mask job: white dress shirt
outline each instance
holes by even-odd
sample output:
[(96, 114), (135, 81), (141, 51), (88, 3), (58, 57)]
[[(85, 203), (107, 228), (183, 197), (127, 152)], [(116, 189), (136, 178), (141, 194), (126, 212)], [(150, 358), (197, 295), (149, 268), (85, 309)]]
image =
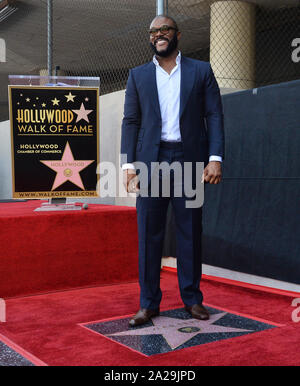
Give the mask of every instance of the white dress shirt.
[(153, 57), (153, 61), (156, 67), (156, 79), (160, 109), (162, 122), (161, 139), (163, 141), (181, 142), (181, 138), (179, 118), (180, 102), (181, 67), (181, 54), (180, 51), (176, 59), (176, 65), (169, 74), (160, 66), (155, 56)]
[[(156, 78), (159, 102), (162, 121), (161, 140), (163, 141), (180, 142), (181, 138), (179, 117), (180, 107), (180, 95), (181, 73), (181, 52), (179, 52), (176, 58), (176, 65), (169, 74), (160, 66), (158, 61), (154, 55), (153, 60), (156, 67)], [(222, 162), (222, 157), (213, 155), (211, 155), (208, 161), (218, 161)], [(121, 169), (134, 169), (134, 164), (123, 164)]]

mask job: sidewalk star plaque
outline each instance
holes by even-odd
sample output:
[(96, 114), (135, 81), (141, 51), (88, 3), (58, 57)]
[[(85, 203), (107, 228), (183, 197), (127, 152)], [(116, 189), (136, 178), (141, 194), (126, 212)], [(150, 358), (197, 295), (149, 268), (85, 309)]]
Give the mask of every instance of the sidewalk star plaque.
[(34, 199), (72, 197), (93, 197), (98, 196), (97, 189), (98, 180), (96, 171), (99, 160), (99, 88), (95, 87), (83, 88), (85, 87), (9, 86), (9, 95), (12, 153), (13, 191), (13, 197)]

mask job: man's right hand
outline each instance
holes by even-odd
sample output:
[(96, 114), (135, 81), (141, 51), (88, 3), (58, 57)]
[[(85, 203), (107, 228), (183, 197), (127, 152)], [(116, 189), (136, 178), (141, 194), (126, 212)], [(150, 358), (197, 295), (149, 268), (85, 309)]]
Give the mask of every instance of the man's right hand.
[(139, 191), (138, 185), (139, 181), (138, 180), (138, 176), (136, 175), (136, 171), (132, 169), (127, 169), (123, 170), (123, 182), (125, 189), (128, 193), (135, 193)]

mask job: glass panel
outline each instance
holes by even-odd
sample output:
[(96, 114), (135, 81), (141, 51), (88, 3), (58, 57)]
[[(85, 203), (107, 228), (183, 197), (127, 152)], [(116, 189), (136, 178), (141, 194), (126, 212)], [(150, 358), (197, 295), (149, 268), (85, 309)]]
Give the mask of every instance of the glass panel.
[(9, 85), (28, 86), (55, 86), (60, 87), (58, 86), (91, 87), (100, 87), (100, 77), (78, 77), (56, 76), (47, 76), (25, 75), (9, 75)]

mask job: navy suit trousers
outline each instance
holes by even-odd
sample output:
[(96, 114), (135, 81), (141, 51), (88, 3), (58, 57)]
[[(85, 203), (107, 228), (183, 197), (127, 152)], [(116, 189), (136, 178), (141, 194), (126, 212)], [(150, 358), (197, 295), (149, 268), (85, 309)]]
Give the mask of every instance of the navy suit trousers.
[[(182, 300), (185, 305), (189, 306), (202, 303), (203, 296), (199, 288), (201, 276), (201, 244), (202, 222), (202, 207), (196, 208), (186, 208), (186, 198), (184, 194), (180, 197), (174, 196), (174, 183), (183, 185), (183, 173), (181, 179), (174, 181), (174, 173), (170, 173), (170, 194), (166, 197), (160, 188), (158, 197), (145, 197), (139, 195), (136, 202), (137, 212), (139, 244), (139, 268), (140, 298), (140, 308), (155, 309), (159, 308), (162, 296), (162, 292), (160, 288), (160, 273), (167, 212), (168, 206), (171, 201), (175, 218), (176, 228), (176, 237), (177, 267), (179, 287)], [(181, 144), (161, 144), (159, 154), (159, 162), (166, 162), (170, 164), (176, 161), (183, 165), (183, 150)], [(160, 172), (159, 177), (160, 184), (162, 184), (164, 176)]]

